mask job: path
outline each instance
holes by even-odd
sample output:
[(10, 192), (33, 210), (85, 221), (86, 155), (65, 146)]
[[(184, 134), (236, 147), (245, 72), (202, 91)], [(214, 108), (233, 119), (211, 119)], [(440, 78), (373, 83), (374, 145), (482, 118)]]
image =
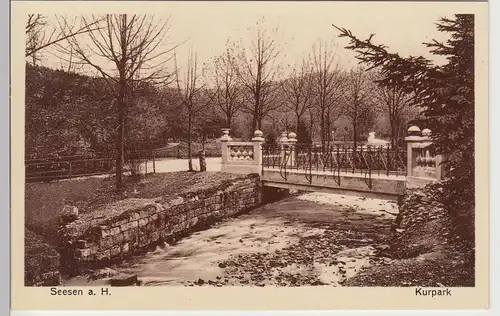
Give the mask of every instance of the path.
[[(111, 267), (117, 271), (129, 274), (136, 274), (145, 286), (172, 285), (197, 286), (250, 285), (263, 286), (268, 285), (289, 286), (312, 285), (327, 285), (340, 286), (345, 279), (356, 274), (360, 269), (369, 265), (376, 261), (389, 261), (379, 254), (385, 249), (390, 238), (392, 221), (397, 210), (396, 204), (388, 201), (319, 193), (309, 193), (270, 204), (242, 216), (224, 221), (207, 230), (196, 233), (175, 245), (166, 247), (127, 262), (118, 267)], [(65, 282), (65, 285), (99, 285), (106, 284), (106, 279), (88, 282), (85, 277), (79, 277)]]
[[(155, 171), (158, 173), (163, 173), (183, 171), (188, 171), (188, 159), (164, 158), (160, 158), (155, 160)], [(209, 157), (211, 158), (206, 158), (207, 170), (212, 172), (221, 171), (222, 164), (221, 163), (222, 161), (220, 157)], [(96, 178), (106, 178), (115, 175), (113, 174), (102, 174), (104, 175), (84, 176), (79, 177), (57, 180), (60, 181), (72, 181), (77, 179)], [(148, 160), (147, 165), (147, 172), (152, 174), (153, 170), (153, 162)], [(198, 159), (193, 159), (193, 167), (196, 171), (200, 169)], [(141, 167), (142, 172), (146, 169), (143, 163)]]
[[(188, 159), (176, 159), (162, 158), (160, 159), (156, 159), (155, 164), (155, 168), (157, 173), (167, 172), (186, 171), (188, 168)], [(219, 157), (210, 157), (206, 159), (207, 171), (220, 171), (222, 159)], [(196, 170), (200, 170), (198, 158), (193, 158), (193, 166)], [(152, 172), (153, 169), (153, 165), (152, 161), (149, 161), (147, 166), (148, 172)]]

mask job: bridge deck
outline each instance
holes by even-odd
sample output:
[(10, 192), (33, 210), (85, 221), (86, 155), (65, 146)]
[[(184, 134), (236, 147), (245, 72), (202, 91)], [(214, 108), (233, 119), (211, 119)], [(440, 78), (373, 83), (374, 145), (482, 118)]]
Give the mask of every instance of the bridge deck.
[(355, 195), (383, 197), (384, 198), (395, 199), (404, 192), (406, 179), (405, 175), (392, 175), (373, 173), (371, 175), (360, 173), (344, 172), (334, 173), (330, 171), (306, 170), (270, 168), (263, 168), (262, 173), (262, 181), (265, 186), (311, 191), (318, 191), (336, 193), (342, 193), (349, 192)]

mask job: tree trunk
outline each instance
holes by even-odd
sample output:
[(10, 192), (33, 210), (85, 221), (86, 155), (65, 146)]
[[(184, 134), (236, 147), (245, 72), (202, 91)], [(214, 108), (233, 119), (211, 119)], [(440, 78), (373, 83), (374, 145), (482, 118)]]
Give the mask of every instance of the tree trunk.
[[(258, 117), (257, 122), (257, 129), (261, 130), (262, 128), (262, 117)], [(252, 132), (253, 133), (256, 129), (254, 128)]]
[(310, 116), (309, 114), (310, 120), (309, 133), (311, 138), (311, 142), (315, 141), (314, 140), (314, 134), (313, 130), (314, 122), (314, 118), (312, 114), (312, 112), (310, 112)]
[(118, 192), (122, 192), (124, 188), (123, 181), (124, 150), (125, 126), (125, 90), (126, 84), (124, 79), (120, 79), (119, 88), (119, 93), (117, 101), (118, 117), (118, 127), (116, 143), (116, 150), (117, 152), (115, 173), (116, 179), (116, 189)]
[(357, 130), (358, 126), (356, 125), (358, 125), (356, 120), (354, 120), (353, 123), (353, 148), (356, 149), (357, 145), (357, 139), (358, 135)]
[(331, 144), (331, 133), (330, 131), (331, 127), (330, 116), (331, 118), (330, 110), (328, 110), (326, 123), (325, 130), (325, 137), (327, 141), (327, 146), (328, 148)]
[(325, 148), (325, 111), (323, 107), (321, 110), (321, 121), (320, 125), (321, 133), (320, 131), (321, 140), (322, 152), (324, 152)]
[(255, 114), (254, 114), (252, 122), (252, 130), (250, 131), (250, 135), (252, 135), (252, 133), (256, 130), (257, 124), (257, 118)]
[(189, 171), (193, 171), (192, 156), (192, 114), (189, 114), (188, 117), (188, 169)]
[(397, 130), (397, 123), (395, 121), (391, 121), (390, 125), (391, 131), (391, 148), (395, 148), (396, 144), (396, 139), (397, 133), (396, 128)]
[(399, 122), (398, 122), (396, 130), (396, 148), (400, 147), (401, 143), (401, 136), (403, 132), (403, 123)]
[(199, 153), (199, 157), (200, 169), (201, 172), (205, 172), (206, 170), (206, 165), (205, 152), (203, 148)]
[[(116, 163), (116, 188), (118, 192), (123, 192), (124, 188), (123, 179), (124, 153), (125, 130), (126, 112), (126, 90), (127, 86), (125, 70), (126, 65), (123, 61), (118, 65), (119, 75), (119, 90), (117, 102), (118, 118), (118, 127), (116, 145), (117, 154)], [(121, 49), (122, 53), (126, 52), (125, 41), (126, 31), (122, 29), (120, 30), (121, 44)], [(122, 28), (126, 25), (127, 15), (121, 15), (120, 17), (123, 22)]]
[(299, 130), (299, 129), (301, 118), (299, 114), (297, 114), (296, 121), (296, 130), (297, 136), (299, 139), (298, 135), (300, 131)]

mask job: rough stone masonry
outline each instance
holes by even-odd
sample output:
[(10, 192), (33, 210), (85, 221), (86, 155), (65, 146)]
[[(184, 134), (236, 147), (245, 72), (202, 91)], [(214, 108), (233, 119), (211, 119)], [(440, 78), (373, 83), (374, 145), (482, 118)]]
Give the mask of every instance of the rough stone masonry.
[(168, 242), (188, 234), (192, 231), (206, 227), (218, 220), (239, 214), (259, 206), (262, 202), (262, 194), (260, 178), (256, 173), (225, 181), (217, 185), (189, 191), (172, 196), (166, 196), (155, 199), (128, 199), (109, 205), (102, 209), (84, 214), (74, 222), (62, 226), (59, 232), (60, 242), (61, 266), (68, 275), (76, 275), (80, 273), (86, 268), (98, 266), (104, 266), (112, 262), (151, 248), (162, 242)]
[(25, 286), (52, 286), (59, 285), (60, 281), (59, 266), (59, 255), (55, 249), (44, 242), (43, 238), (37, 235), (37, 234), (26, 228), (25, 243), (27, 245), (24, 258), (25, 262), (25, 271), (24, 275), (25, 281)]

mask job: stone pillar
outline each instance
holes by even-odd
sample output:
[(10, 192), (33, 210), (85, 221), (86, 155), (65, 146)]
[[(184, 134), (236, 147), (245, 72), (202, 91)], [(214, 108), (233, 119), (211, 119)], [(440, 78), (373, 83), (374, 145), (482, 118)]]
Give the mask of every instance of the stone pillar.
[(431, 182), (442, 180), (444, 177), (443, 167), (441, 163), (443, 159), (442, 155), (437, 155), (433, 152), (431, 152), (432, 139), (431, 138), (431, 130), (425, 129), (420, 132), (420, 129), (416, 126), (411, 126), (408, 130), (408, 135), (405, 139), (407, 146), (407, 173), (406, 184), (407, 188), (421, 187)]
[(254, 162), (256, 166), (256, 170), (259, 175), (261, 175), (262, 171), (262, 144), (266, 141), (264, 140), (262, 131), (258, 130), (257, 129), (254, 133), (254, 137), (252, 138), (254, 157)]
[(226, 129), (222, 129), (223, 133), (222, 137), (220, 138), (221, 144), (222, 161), (222, 165), (224, 165), (227, 163), (229, 154), (227, 141), (228, 142), (232, 140), (230, 136), (229, 135), (230, 129), (228, 128), (224, 128)]
[(420, 143), (422, 139), (421, 134), (420, 128), (417, 126), (411, 126), (408, 130), (408, 136), (404, 138), (407, 144), (407, 176), (410, 177), (412, 176), (412, 171), (416, 165), (416, 161), (418, 156), (418, 152), (413, 150), (414, 146), (416, 143)]
[(286, 162), (286, 153), (288, 146), (288, 140), (287, 133), (288, 132), (284, 131), (278, 140), (278, 144), (280, 148), (280, 165), (282, 165), (283, 166)]
[[(445, 172), (443, 164), (442, 166), (443, 157), (442, 155), (436, 154), (432, 157), (433, 166), (435, 167), (435, 171), (436, 179), (440, 180), (444, 179), (445, 175)], [(422, 132), (422, 137), (424, 142), (428, 142), (430, 143), (432, 142), (431, 137), (432, 133), (430, 129), (424, 129)], [(429, 151), (428, 149), (425, 153), (426, 157), (430, 157), (431, 156)]]
[(296, 152), (297, 152), (296, 148), (297, 138), (297, 134), (293, 132), (291, 132), (288, 134), (288, 138), (290, 158), (288, 160), (288, 166), (292, 167), (295, 166), (296, 158)]
[[(425, 167), (430, 167), (436, 171), (435, 158), (430, 156), (432, 155), (431, 154), (429, 148), (425, 148), (421, 150), (420, 154), (421, 160), (423, 163)], [(423, 129), (422, 132), (421, 142), (426, 143), (431, 143), (430, 134), (431, 136), (431, 130), (429, 129)]]

